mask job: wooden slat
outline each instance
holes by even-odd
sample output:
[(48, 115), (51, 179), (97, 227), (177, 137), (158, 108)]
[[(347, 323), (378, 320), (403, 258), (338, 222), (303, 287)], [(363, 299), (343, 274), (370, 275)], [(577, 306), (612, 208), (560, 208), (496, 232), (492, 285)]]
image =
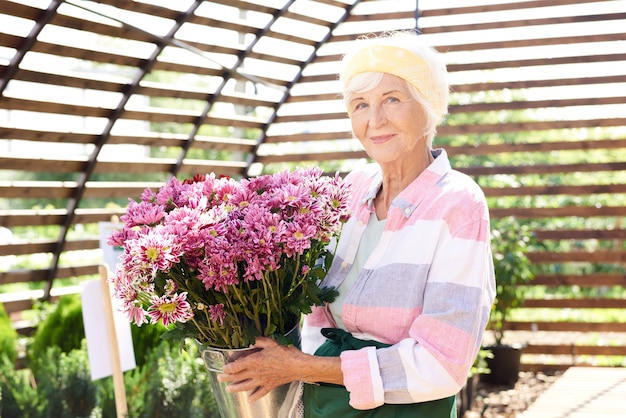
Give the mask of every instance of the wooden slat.
[(368, 158), (368, 157), (365, 151), (348, 151), (344, 152), (331, 152), (317, 153), (295, 154), (276, 155), (258, 156), (257, 157), (256, 161), (265, 164), (284, 162), (294, 162), (317, 161), (339, 160), (348, 159), (355, 159)]
[(626, 287), (626, 275), (620, 274), (601, 274), (578, 275), (559, 275), (555, 274), (551, 275), (542, 274), (536, 275), (531, 284), (532, 285), (548, 286), (552, 287), (561, 286), (598, 287), (613, 286), (619, 286)]
[[(15, 139), (51, 143), (64, 143), (93, 144), (99, 139), (97, 134), (74, 132), (55, 132), (5, 126), (0, 125), (0, 137), (4, 139)], [(188, 139), (188, 135), (147, 132), (143, 134), (134, 133), (127, 135), (119, 134), (110, 136), (108, 144), (129, 144), (162, 147), (182, 147)], [(225, 150), (244, 152), (251, 152), (257, 144), (255, 140), (248, 139), (196, 136), (194, 142), (194, 148), (200, 149)], [(3, 160), (3, 167), (12, 167), (19, 170), (24, 166), (31, 166), (19, 162), (21, 157), (0, 156)], [(67, 167), (58, 167), (54, 170), (63, 170)], [(15, 157), (18, 162), (10, 162)]]
[(626, 299), (600, 298), (593, 298), (579, 299), (569, 298), (571, 299), (524, 299), (522, 306), (525, 308), (539, 308), (562, 309), (568, 308), (573, 309), (626, 309)]
[(626, 139), (622, 138), (617, 138), (613, 139), (605, 139), (582, 141), (577, 140), (561, 141), (547, 141), (528, 143), (523, 142), (515, 143), (491, 144), (446, 146), (447, 153), (452, 156), (457, 155), (485, 155), (516, 152), (525, 153), (560, 151), (592, 150), (613, 149), (619, 149), (626, 148)]
[[(178, 12), (176, 10), (148, 3), (138, 2), (132, 5), (132, 10), (135, 12), (144, 14), (149, 15), (160, 16), (167, 19), (174, 20), (178, 16)], [(127, 0), (90, 0), (95, 2), (105, 4), (116, 7), (122, 10), (126, 10), (128, 8), (128, 4)]]
[(517, 132), (531, 131), (554, 130), (581, 128), (610, 127), (617, 126), (626, 126), (626, 118), (608, 118), (606, 119), (572, 120), (548, 121), (539, 121), (517, 122), (490, 124), (474, 125), (448, 126), (450, 125), (442, 126), (437, 130), (440, 136), (467, 134), (477, 134), (494, 133)]
[(601, 229), (589, 230), (560, 229), (556, 230), (535, 230), (534, 233), (537, 239), (542, 241), (545, 240), (568, 240), (572, 239), (581, 240), (589, 239), (600, 240), (607, 240), (626, 239), (626, 229), (621, 229), (599, 230)]
[[(109, 144), (132, 144), (161, 147), (182, 147), (188, 138), (188, 135), (163, 134), (147, 133), (143, 135), (122, 135), (120, 134), (111, 136), (109, 140)], [(224, 138), (216, 137), (196, 136), (194, 140), (194, 148), (200, 149), (223, 150), (246, 152), (251, 152), (254, 148), (256, 144), (255, 140), (235, 138)]]
[[(35, 172), (73, 173), (80, 172), (83, 170), (85, 163), (85, 157), (77, 157), (81, 160), (48, 160), (40, 158), (32, 158), (20, 156), (4, 155), (0, 155), (0, 164), (4, 169), (11, 170), (23, 170)], [(0, 197), (21, 197), (8, 189), (11, 187), (26, 187), (17, 183), (14, 184), (0, 181), (0, 189), (4, 189), (4, 192), (0, 192)]]
[(597, 250), (592, 252), (582, 251), (566, 252), (568, 251), (557, 252), (548, 252), (544, 253), (536, 252), (528, 253), (528, 258), (534, 263), (553, 263), (576, 262), (607, 263), (623, 263), (626, 259), (626, 252), (622, 251)]
[[(0, 226), (8, 228), (23, 226), (63, 225), (67, 211), (64, 209), (46, 209), (44, 210), (0, 210)], [(125, 212), (125, 208), (113, 209), (98, 208), (96, 209), (80, 209), (79, 207), (76, 211), (74, 220), (76, 224), (85, 224), (110, 221), (112, 217), (120, 218)]]
[(570, 368), (572, 364), (561, 364), (551, 363), (547, 364), (541, 363), (542, 364), (533, 363), (529, 363), (523, 362), (520, 366), (521, 371), (537, 373), (555, 372), (564, 371)]
[(534, 58), (507, 60), (460, 64), (451, 64), (447, 65), (448, 71), (453, 72), (487, 70), (540, 66), (554, 66), (572, 64), (609, 63), (622, 61), (626, 58), (626, 54), (622, 53), (605, 53), (607, 54), (589, 55), (583, 55), (547, 58)]
[(410, 19), (415, 18), (415, 11), (411, 10), (404, 11), (390, 12), (385, 12), (374, 14), (353, 14), (349, 16), (346, 22), (365, 22), (378, 21), (393, 20)]
[(113, 81), (94, 78), (89, 78), (75, 74), (58, 74), (42, 71), (36, 71), (28, 69), (19, 69), (12, 79), (36, 83), (42, 83), (48, 85), (56, 85), (61, 86), (104, 91), (111, 92), (123, 92), (128, 85), (119, 81)]
[[(0, 126), (0, 137), (4, 139), (15, 139), (33, 141), (52, 143), (66, 143), (91, 144), (95, 142), (97, 138), (96, 134), (81, 133), (75, 132), (54, 132), (23, 128), (10, 127), (6, 126)], [(10, 163), (5, 161), (6, 165)]]
[[(4, 284), (19, 283), (44, 282), (47, 278), (49, 271), (46, 269), (42, 269), (38, 270), (5, 271), (0, 272), (0, 285)], [(65, 267), (59, 267), (59, 268), (54, 279), (59, 279), (83, 276), (98, 275), (98, 265), (75, 265), (77, 266)]]
[(495, 208), (490, 208), (490, 216), (494, 219), (502, 218), (508, 216), (515, 216), (521, 218), (538, 218), (536, 219), (559, 217), (588, 217), (623, 216), (626, 211), (626, 206), (602, 206), (598, 207), (594, 206), (562, 206), (564, 207), (547, 208), (525, 207)]
[[(38, 253), (50, 253), (55, 251), (56, 247), (56, 240), (52, 241), (44, 241), (13, 244), (0, 244), (0, 256), (33, 254)], [(93, 239), (85, 239), (81, 240), (68, 240), (65, 247), (65, 251), (74, 251), (98, 249), (99, 247), (99, 240)]]
[(353, 138), (353, 135), (349, 132), (320, 132), (316, 133), (298, 133), (291, 135), (267, 135), (265, 143), (273, 143), (296, 142), (302, 142), (321, 141), (345, 139)]
[(543, 331), (566, 332), (588, 332), (592, 333), (615, 332), (626, 332), (626, 323), (620, 322), (575, 322), (571, 321), (565, 322), (555, 322), (539, 321), (531, 322), (509, 321), (506, 326), (506, 330), (517, 331)]
[(36, 21), (43, 11), (39, 8), (28, 5), (10, 1), (4, 1), (3, 3), (1, 12), (5, 14), (18, 17), (29, 20)]
[(565, 16), (541, 18), (518, 20), (486, 22), (467, 24), (446, 25), (425, 27), (421, 28), (422, 33), (427, 34), (432, 34), (483, 30), (511, 28), (524, 28), (542, 25), (550, 25), (592, 22), (597, 22), (626, 19), (626, 13), (605, 13), (603, 14), (593, 14), (573, 16)]
[(483, 188), (485, 195), (489, 197), (502, 196), (526, 196), (549, 195), (579, 195), (602, 194), (611, 194), (626, 193), (626, 184), (612, 184), (607, 185), (587, 185), (577, 186), (573, 185), (547, 186), (512, 187), (507, 189), (491, 187), (487, 187)]
[(137, 68), (141, 68), (146, 64), (146, 60), (142, 58), (133, 57), (102, 51), (90, 50), (39, 41), (33, 45), (32, 51), (44, 54), (73, 58), (102, 63), (114, 64), (122, 66)]
[(499, 102), (480, 103), (457, 105), (451, 105), (449, 108), (449, 114), (461, 113), (482, 112), (494, 111), (515, 110), (560, 107), (591, 106), (622, 104), (626, 104), (626, 97), (614, 96), (616, 97), (609, 97), (565, 99), (553, 99), (545, 100), (523, 101)]
[[(26, 170), (34, 172), (77, 173), (84, 169), (85, 161), (51, 160), (4, 156), (0, 155), (0, 162), (4, 169), (19, 170)], [(136, 173), (170, 173), (177, 161), (170, 159), (152, 159), (144, 161), (100, 161), (95, 168), (94, 173), (113, 173), (117, 172)], [(0, 197), (12, 198), (29, 197), (46, 197), (45, 191), (43, 195), (38, 191), (46, 187), (49, 191), (53, 188), (67, 188), (64, 184), (56, 183), (49, 187), (43, 184), (36, 185), (29, 183), (23, 184), (19, 183), (9, 183), (0, 181)], [(193, 162), (189, 161), (190, 169), (211, 171), (218, 170), (229, 174), (241, 173), (241, 169), (246, 167), (244, 161), (211, 161)], [(244, 149), (250, 151), (250, 145)]]
[[(454, 7), (442, 9), (430, 9), (420, 10), (420, 16), (425, 17), (459, 15), (475, 13), (481, 13), (512, 10), (520, 10), (534, 8), (550, 7), (557, 6), (570, 5), (577, 2), (570, 0), (536, 0), (530, 1), (492, 4), (472, 6)], [(605, 0), (584, 0), (584, 3), (601, 2)]]
[(22, 37), (1, 32), (0, 33), (0, 45), (1, 45), (8, 48), (18, 49), (24, 40)]
[[(76, 188), (76, 182), (9, 182), (0, 182), (0, 197), (42, 198), (68, 198), (72, 196)], [(140, 196), (143, 191), (146, 187), (156, 188), (160, 187), (161, 183), (116, 182), (115, 182), (88, 182), (87, 184), (85, 197), (108, 197), (113, 198), (117, 197)], [(21, 194), (17, 196), (13, 190), (21, 190)]]
[(503, 82), (490, 82), (466, 84), (454, 84), (451, 86), (452, 94), (457, 93), (466, 93), (487, 91), (507, 89), (515, 90), (520, 89), (525, 89), (547, 87), (553, 87), (577, 85), (609, 84), (618, 83), (622, 83), (626, 81), (626, 75), (608, 76), (567, 78), (532, 80), (511, 81)]
[(109, 21), (106, 23), (92, 21), (88, 21), (71, 16), (62, 14), (56, 14), (50, 24), (65, 28), (116, 38), (124, 39), (149, 43), (154, 41), (154, 37), (149, 35), (144, 32), (135, 30), (125, 26), (117, 25), (113, 22)]
[(4, 97), (0, 102), (0, 108), (15, 110), (19, 110), (35, 112), (52, 113), (67, 115), (79, 115), (93, 117), (106, 118), (111, 115), (112, 109), (107, 109), (99, 107), (83, 105), (78, 105), (66, 103), (55, 103), (46, 101), (32, 100), (10, 97)]
[(570, 355), (575, 356), (586, 355), (595, 356), (599, 355), (604, 356), (626, 356), (626, 346), (598, 346), (594, 345), (564, 344), (527, 344), (524, 348), (524, 354), (535, 354), (558, 355)]
[(461, 171), (471, 176), (504, 175), (518, 175), (541, 174), (562, 174), (588, 172), (599, 172), (608, 171), (613, 172), (626, 170), (626, 162), (608, 162), (606, 163), (583, 163), (561, 164), (544, 164), (522, 165), (497, 166), (483, 167), (469, 167), (457, 168)]

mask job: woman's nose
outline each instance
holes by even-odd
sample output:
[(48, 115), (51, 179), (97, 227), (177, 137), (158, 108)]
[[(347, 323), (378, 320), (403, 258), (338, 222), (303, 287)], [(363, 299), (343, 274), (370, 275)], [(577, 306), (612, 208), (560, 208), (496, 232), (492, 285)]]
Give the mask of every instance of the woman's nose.
[(383, 125), (387, 122), (387, 118), (386, 113), (382, 106), (370, 106), (369, 122), (370, 126), (375, 127)]

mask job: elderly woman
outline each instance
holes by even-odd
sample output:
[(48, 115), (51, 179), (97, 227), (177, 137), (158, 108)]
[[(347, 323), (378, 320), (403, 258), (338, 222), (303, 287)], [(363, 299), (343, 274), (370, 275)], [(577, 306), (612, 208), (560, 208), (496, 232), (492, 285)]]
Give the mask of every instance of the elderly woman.
[(446, 69), (436, 52), (425, 44), (420, 36), (410, 33), (395, 33), (383, 37), (356, 41), (356, 50), (344, 57), (341, 78), (344, 88), (344, 98), (354, 133), (374, 163), (348, 174), (353, 187), (352, 217), (344, 227), (332, 268), (324, 284), (339, 290), (339, 297), (330, 305), (317, 308), (304, 319), (302, 349), (280, 346), (270, 339), (258, 338), (257, 345), (262, 351), (225, 366), (220, 380), (229, 383), (229, 391), (251, 391), (250, 399), (254, 402), (276, 386), (295, 381), (303, 381), (299, 416), (307, 417), (408, 417), (447, 418), (456, 416), (455, 395), (462, 387), (479, 349), (493, 299), (495, 287), (489, 241), (489, 215), (483, 192), (470, 178), (452, 169), (445, 150), (431, 148), (436, 128), (447, 112), (449, 88), (446, 79)]

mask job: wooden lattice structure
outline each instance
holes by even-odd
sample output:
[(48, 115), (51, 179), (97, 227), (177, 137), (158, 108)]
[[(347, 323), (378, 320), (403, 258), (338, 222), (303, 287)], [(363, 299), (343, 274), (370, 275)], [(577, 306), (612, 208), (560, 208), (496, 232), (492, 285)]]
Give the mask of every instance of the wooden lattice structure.
[[(29, 333), (32, 325), (22, 323), (20, 313), (31, 308), (34, 298), (52, 299), (77, 288), (58, 285), (68, 278), (84, 279), (97, 274), (98, 260), (78, 261), (70, 255), (99, 249), (99, 237), (78, 235), (76, 231), (123, 214), (126, 198), (139, 196), (144, 187), (158, 187), (169, 175), (188, 176), (209, 171), (232, 176), (246, 176), (299, 164), (319, 164), (327, 170), (345, 172), (367, 158), (353, 137), (338, 93), (337, 64), (348, 42), (364, 34), (389, 30), (419, 28), (446, 57), (452, 83), (452, 104), (446, 125), (441, 127), (435, 143), (446, 147), (457, 167), (482, 183), (495, 220), (512, 215), (535, 224), (538, 241), (547, 245), (530, 254), (532, 261), (544, 268), (533, 283), (538, 297), (524, 301), (528, 317), (510, 323), (514, 339), (529, 341), (524, 368), (566, 367), (573, 363), (592, 363), (604, 356), (626, 356), (626, 324), (623, 319), (540, 321), (543, 310), (606, 311), (626, 309), (626, 300), (615, 296), (625, 284), (626, 230), (622, 224), (626, 207), (626, 1), (568, 0), (489, 2), (382, 0), (249, 1), (233, 0), (132, 1), (128, 0), (0, 0), (0, 223), (8, 237), (0, 242), (0, 289), (18, 283), (40, 284), (40, 290), (24, 294), (4, 291), (0, 298), (22, 333)], [(58, 226), (55, 237), (15, 237), (22, 227)], [(581, 296), (567, 299), (549, 297), (551, 288), (575, 285)], [(43, 256), (43, 265), (17, 265), (12, 257)], [(592, 337), (599, 332), (612, 336), (608, 343)], [(567, 333), (567, 339), (553, 340), (554, 332)]]

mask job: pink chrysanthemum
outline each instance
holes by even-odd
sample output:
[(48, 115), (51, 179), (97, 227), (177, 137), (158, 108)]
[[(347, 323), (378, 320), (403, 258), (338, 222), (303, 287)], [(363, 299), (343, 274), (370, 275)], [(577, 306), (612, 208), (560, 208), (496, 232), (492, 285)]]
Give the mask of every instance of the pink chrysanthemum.
[(180, 261), (181, 249), (174, 236), (167, 234), (160, 234), (158, 231), (153, 230), (142, 236), (130, 243), (129, 253), (132, 257), (132, 263), (141, 270), (154, 273), (159, 270), (164, 271), (171, 269), (172, 265)]
[(209, 313), (211, 320), (215, 321), (216, 322), (221, 326), (223, 325), (226, 314), (224, 308), (224, 304), (218, 304), (209, 306)]
[(170, 323), (179, 322), (183, 323), (194, 317), (189, 303), (186, 301), (187, 293), (183, 292), (169, 297), (164, 296), (160, 297), (154, 296), (152, 299), (152, 304), (148, 309), (148, 315), (151, 319), (152, 324), (161, 321), (164, 326), (168, 326)]

